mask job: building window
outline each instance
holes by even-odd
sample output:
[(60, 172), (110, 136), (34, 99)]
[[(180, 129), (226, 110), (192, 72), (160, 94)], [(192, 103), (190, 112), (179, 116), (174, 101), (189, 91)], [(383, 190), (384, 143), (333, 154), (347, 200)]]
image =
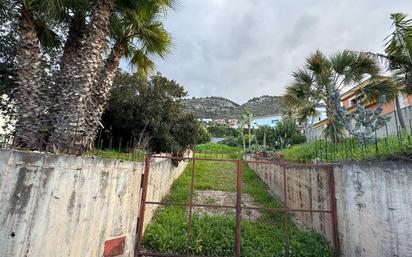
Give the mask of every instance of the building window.
[(358, 99), (356, 97), (350, 100), (350, 106), (354, 106), (358, 103)]

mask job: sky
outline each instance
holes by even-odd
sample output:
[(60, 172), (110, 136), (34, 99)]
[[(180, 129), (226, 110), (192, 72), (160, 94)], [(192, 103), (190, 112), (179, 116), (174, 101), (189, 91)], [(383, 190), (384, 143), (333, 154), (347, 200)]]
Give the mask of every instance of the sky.
[[(174, 46), (171, 54), (167, 56), (166, 60), (156, 59), (157, 70), (165, 76), (175, 80), (187, 90), (190, 97), (222, 96), (241, 104), (254, 97), (265, 95), (281, 95), (292, 80), (291, 73), (304, 64), (306, 58), (317, 49), (329, 55), (339, 50), (348, 49), (363, 51), (383, 52), (385, 39), (391, 32), (390, 13), (403, 12), (412, 15), (412, 0), (243, 0), (179, 0), (179, 6), (168, 13), (164, 23), (166, 28), (172, 35)], [(122, 62), (121, 67), (127, 69), (127, 64)]]

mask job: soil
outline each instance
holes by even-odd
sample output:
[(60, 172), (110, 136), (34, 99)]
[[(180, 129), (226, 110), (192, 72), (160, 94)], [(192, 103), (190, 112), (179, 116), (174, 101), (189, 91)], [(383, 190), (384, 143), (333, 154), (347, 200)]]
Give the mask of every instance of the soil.
[[(236, 206), (236, 192), (230, 192), (210, 190), (196, 190), (194, 196), (193, 203), (196, 204), (209, 205), (232, 206)], [(227, 215), (235, 217), (236, 211), (234, 208), (229, 208), (193, 207), (193, 214), (203, 215), (220, 216), (227, 216)], [(247, 220), (254, 221), (258, 220), (261, 214), (258, 210), (242, 210), (241, 216), (242, 220)], [(259, 207), (263, 207), (253, 199), (249, 194), (243, 193), (241, 197), (241, 205), (244, 206), (261, 208)]]

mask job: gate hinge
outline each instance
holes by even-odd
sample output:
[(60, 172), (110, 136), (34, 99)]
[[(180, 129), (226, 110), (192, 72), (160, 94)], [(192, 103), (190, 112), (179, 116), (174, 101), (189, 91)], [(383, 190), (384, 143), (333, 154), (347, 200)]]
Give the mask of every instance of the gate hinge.
[(141, 176), (141, 183), (140, 188), (143, 188), (144, 180), (145, 173), (144, 175), (144, 172)]

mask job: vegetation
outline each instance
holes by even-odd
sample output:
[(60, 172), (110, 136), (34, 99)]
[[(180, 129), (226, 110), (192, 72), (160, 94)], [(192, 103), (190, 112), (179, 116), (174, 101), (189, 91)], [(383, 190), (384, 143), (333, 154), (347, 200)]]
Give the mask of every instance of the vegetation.
[(142, 162), (144, 159), (146, 152), (140, 149), (134, 149), (130, 151), (121, 151), (113, 149), (93, 149), (84, 154), (84, 156), (94, 156), (107, 159), (121, 160), (130, 161), (135, 161)]
[(243, 141), (243, 146), (244, 150), (246, 149), (245, 138), (243, 131), (244, 127), (245, 129), (246, 127), (248, 135), (247, 133), (248, 148), (251, 148), (252, 136), (251, 132), (252, 128), (253, 117), (253, 113), (247, 109), (244, 109), (239, 122), (239, 125), (238, 125), (241, 132), (241, 136)]
[[(144, 235), (144, 248), (158, 252), (218, 256), (233, 256), (235, 236), (235, 220), (234, 215), (227, 214), (222, 216), (202, 215), (195, 214), (193, 217), (191, 241), (187, 240), (187, 228), (188, 224), (187, 211), (184, 207), (167, 206), (157, 211), (152, 222), (147, 228)], [(277, 256), (284, 256), (284, 238), (283, 225), (284, 217), (282, 213), (273, 213), (263, 212), (261, 217), (256, 221), (242, 220), (241, 225), (242, 237), (241, 246), (242, 256), (258, 257)], [(195, 190), (217, 190), (231, 192), (236, 192), (235, 163), (229, 163), (196, 161), (196, 169)], [(290, 251), (289, 256), (298, 257), (315, 257), (332, 256), (332, 252), (327, 242), (318, 235), (299, 229), (289, 218), (289, 235)], [(267, 187), (248, 166), (243, 165), (243, 192), (248, 194), (264, 207), (281, 207), (280, 203), (269, 194)], [(163, 200), (174, 203), (187, 203), (189, 198), (189, 189), (191, 178), (191, 165), (188, 166), (183, 175), (176, 180), (172, 187), (171, 194)], [(225, 146), (208, 144), (198, 146), (198, 149), (207, 150), (211, 152), (215, 150), (236, 153), (238, 149)]]
[(277, 123), (275, 127), (265, 126), (260, 126), (256, 128), (251, 129), (249, 137), (248, 129), (239, 127), (237, 135), (227, 137), (222, 141), (218, 144), (222, 144), (235, 147), (242, 147), (246, 150), (246, 140), (248, 143), (250, 138), (251, 146), (248, 150), (260, 150), (264, 151), (273, 150), (278, 150), (282, 149), (298, 144), (305, 142), (305, 137), (299, 130), (297, 120), (293, 118), (289, 117), (283, 117), (281, 121)]
[(108, 104), (107, 109), (102, 118), (102, 124), (106, 128), (102, 136), (103, 142), (99, 142), (103, 147), (109, 147), (110, 141), (114, 146), (118, 145), (118, 141), (121, 137), (125, 141), (132, 138), (135, 143), (135, 147), (147, 149), (152, 152), (181, 152), (200, 143), (209, 141), (210, 137), (204, 127), (197, 121), (193, 115), (184, 113), (181, 100), (186, 94), (183, 88), (173, 80), (169, 80), (159, 74), (153, 76), (147, 81), (126, 73), (119, 72), (115, 78), (114, 86)]
[(344, 131), (343, 124), (336, 118), (336, 111), (340, 106), (340, 102), (336, 103), (333, 98), (340, 99), (340, 95), (343, 89), (353, 83), (360, 83), (368, 76), (374, 78), (378, 75), (379, 67), (373, 58), (366, 54), (346, 50), (338, 53), (328, 58), (318, 50), (307, 59), (305, 67), (299, 69), (293, 74), (294, 80), (293, 84), (287, 88), (285, 99), (287, 104), (298, 113), (299, 120), (306, 122), (309, 117), (318, 115), (317, 108), (320, 104), (324, 104), (326, 108), (327, 124), (325, 131), (325, 137), (335, 142), (339, 141), (343, 135)]
[(385, 54), (370, 54), (373, 56), (386, 61), (388, 71), (392, 72), (392, 77), (386, 78), (384, 84), (381, 83), (377, 85), (373, 84), (365, 88), (365, 91), (370, 91), (370, 99), (375, 100), (379, 98), (384, 91), (389, 100), (395, 99), (395, 102), (400, 125), (403, 130), (408, 126), (406, 125), (400, 105), (399, 94), (412, 94), (412, 20), (408, 19), (407, 15), (400, 13), (395, 13), (391, 15), (394, 31), (387, 38), (385, 52)]
[[(66, 152), (70, 149), (76, 152), (90, 148), (95, 137), (99, 120), (104, 108), (120, 58), (126, 56), (141, 71), (147, 71), (153, 68), (152, 55), (164, 57), (170, 48), (170, 38), (160, 21), (166, 10), (173, 6), (173, 1), (164, 0), (144, 1), (85, 0), (77, 1), (61, 1), (4, 0), (0, 2), (1, 19), (6, 20), (3, 34), (8, 36), (7, 42), (11, 43), (9, 48), (5, 48), (13, 59), (6, 59), (6, 70), (2, 71), (2, 79), (4, 74), (16, 72), (17, 78), (12, 75), (1, 81), (14, 88), (6, 92), (16, 108), (9, 109), (7, 114), (16, 118), (15, 143), (18, 147), (33, 149), (47, 149), (51, 151)], [(52, 69), (44, 70), (44, 63), (56, 64)], [(106, 59), (101, 58), (108, 48), (110, 53)], [(114, 45), (106, 45), (110, 40)], [(13, 30), (18, 33), (9, 32)]]
[(233, 136), (237, 136), (237, 133), (236, 129), (232, 128), (227, 125), (223, 124), (210, 124), (212, 125), (208, 125), (207, 129), (209, 133), (210, 133), (212, 137), (220, 138)]
[(287, 148), (293, 145), (299, 144), (305, 142), (305, 137), (299, 130), (297, 120), (293, 118), (287, 117), (283, 117), (281, 121), (277, 123), (274, 128), (264, 126), (260, 127), (256, 130), (256, 136), (258, 142), (263, 142), (260, 144), (263, 148), (276, 149), (282, 149)]
[(358, 140), (347, 138), (338, 143), (326, 142), (324, 140), (297, 145), (282, 151), (285, 160), (292, 162), (297, 162), (308, 163), (317, 160), (328, 162), (335, 162), (347, 160), (358, 160), (391, 159), (403, 159), (412, 160), (412, 136), (405, 132), (400, 137), (395, 136), (379, 139), (376, 141), (373, 139), (368, 140), (365, 145)]

